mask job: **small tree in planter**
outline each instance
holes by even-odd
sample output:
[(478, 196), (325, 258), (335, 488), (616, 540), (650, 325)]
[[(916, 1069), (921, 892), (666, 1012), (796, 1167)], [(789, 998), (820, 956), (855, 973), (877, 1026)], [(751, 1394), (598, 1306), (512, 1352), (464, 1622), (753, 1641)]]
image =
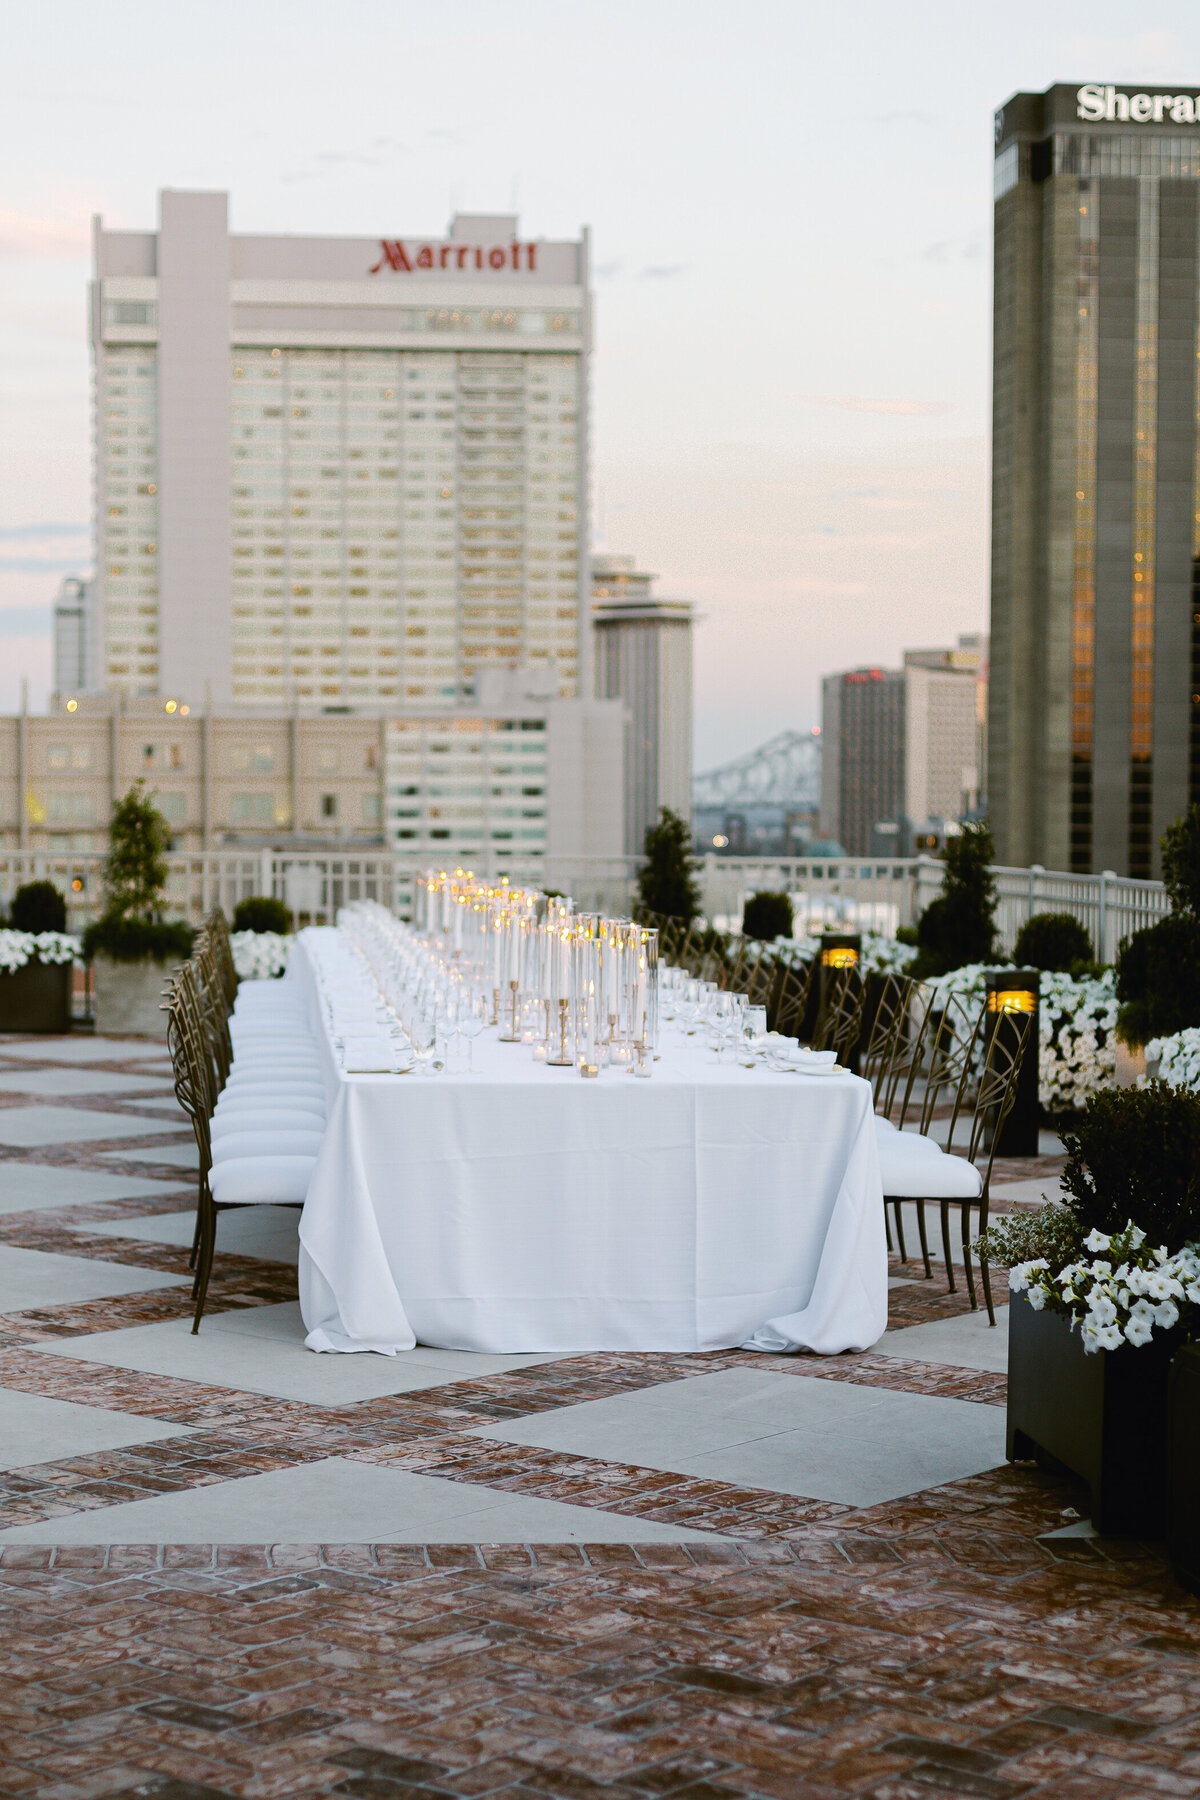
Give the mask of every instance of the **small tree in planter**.
[(692, 854), (690, 829), (684, 819), (664, 806), (658, 824), (648, 828), (644, 840), (645, 861), (637, 875), (639, 913), (658, 913), (692, 922), (699, 912), (700, 896), (694, 876), (695, 861)]
[[(1096, 1528), (1117, 1534), (1160, 1535), (1164, 1525), (1168, 1378), (1172, 1360), (1184, 1339), (1200, 1332), (1200, 1096), (1155, 1081), (1143, 1089), (1103, 1090), (1092, 1097), (1077, 1128), (1063, 1134), (1069, 1157), (1063, 1177), (1067, 1203), (994, 1226), (980, 1242), (989, 1258), (1010, 1264), (1008, 1454), (1064, 1466), (1088, 1482)], [(1200, 1534), (1200, 1508), (1196, 1504), (1194, 1532)]]
[(990, 866), (995, 852), (992, 834), (986, 823), (969, 824), (947, 841), (942, 891), (925, 909), (917, 924), (918, 956), (910, 972), (922, 980), (968, 965), (993, 961), (995, 953), (994, 917), (997, 895)]
[(70, 1029), (74, 964), (79, 950), (78, 941), (66, 934), (66, 904), (61, 892), (49, 881), (36, 881), (18, 888), (10, 906), (8, 927), (0, 930), (0, 1031), (63, 1033)]
[(171, 833), (139, 779), (114, 809), (110, 827), (110, 849), (104, 873), (106, 902), (103, 914), (84, 932), (84, 954), (96, 969), (95, 1014), (97, 1032), (163, 1035), (164, 1022), (160, 1004), (164, 969), (189, 956), (195, 933), (184, 921), (164, 921), (163, 908), (168, 869), (165, 853)]

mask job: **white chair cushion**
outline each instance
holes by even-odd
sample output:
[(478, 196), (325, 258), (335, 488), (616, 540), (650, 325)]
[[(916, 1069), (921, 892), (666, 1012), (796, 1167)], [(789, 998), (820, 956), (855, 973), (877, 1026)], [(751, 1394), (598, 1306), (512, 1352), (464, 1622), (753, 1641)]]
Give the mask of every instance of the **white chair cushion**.
[(231, 1032), (231, 1041), (237, 1053), (287, 1052), (296, 1056), (318, 1054), (316, 1042), (309, 1033), (301, 1033), (299, 1027), (280, 1023), (277, 1027), (269, 1031), (246, 1033), (235, 1030)]
[(247, 1050), (235, 1045), (234, 1068), (258, 1071), (268, 1068), (278, 1068), (297, 1073), (320, 1070), (321, 1064), (318, 1057), (308, 1052), (288, 1052), (284, 1050), (253, 1049)]
[(892, 1155), (888, 1147), (880, 1145), (880, 1157), (883, 1191), (886, 1198), (948, 1199), (967, 1200), (978, 1198), (982, 1191), (982, 1180), (977, 1168), (964, 1158), (952, 1155)]
[(265, 1105), (261, 1108), (238, 1108), (216, 1113), (210, 1123), (210, 1137), (214, 1145), (228, 1137), (249, 1130), (287, 1130), (323, 1132), (326, 1122), (323, 1114), (296, 1109), (274, 1108)]
[(932, 1138), (912, 1129), (907, 1129), (878, 1134), (878, 1144), (881, 1155), (890, 1153), (938, 1156), (945, 1154), (943, 1147)]
[(247, 1071), (240, 1073), (234, 1068), (223, 1091), (233, 1092), (248, 1091), (264, 1092), (269, 1091), (308, 1093), (324, 1098), (324, 1084), (317, 1076), (299, 1072), (294, 1074), (284, 1071), (276, 1075)]
[(299, 1090), (293, 1086), (284, 1085), (280, 1091), (269, 1089), (265, 1091), (254, 1086), (241, 1085), (221, 1091), (215, 1112), (237, 1108), (278, 1109), (325, 1113), (326, 1107), (323, 1093), (318, 1091)]
[(317, 1156), (323, 1141), (323, 1131), (319, 1129), (309, 1130), (280, 1128), (266, 1129), (248, 1128), (212, 1140), (212, 1163), (218, 1164), (237, 1158), (265, 1156)]
[(272, 1204), (303, 1203), (316, 1161), (316, 1156), (296, 1155), (242, 1157), (220, 1162), (210, 1171), (209, 1186), (213, 1199), (221, 1204)]

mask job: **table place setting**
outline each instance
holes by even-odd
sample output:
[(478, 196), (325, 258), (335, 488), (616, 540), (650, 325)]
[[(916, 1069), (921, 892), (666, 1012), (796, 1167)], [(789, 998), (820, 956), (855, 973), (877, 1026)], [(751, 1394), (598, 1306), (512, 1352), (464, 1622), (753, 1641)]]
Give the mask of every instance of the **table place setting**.
[(300, 1301), (311, 1350), (392, 1353), (422, 1345), (494, 1353), (790, 1347), (827, 1354), (873, 1344), (886, 1326), (886, 1243), (871, 1089), (834, 1059), (768, 1030), (766, 1008), (659, 963), (657, 933), (633, 922), (576, 912), (571, 901), (457, 874), (422, 878), (411, 924), (369, 901), (343, 908), (336, 926), (302, 930), (285, 979), (299, 983), (322, 1053), (329, 1117), (301, 1220)]

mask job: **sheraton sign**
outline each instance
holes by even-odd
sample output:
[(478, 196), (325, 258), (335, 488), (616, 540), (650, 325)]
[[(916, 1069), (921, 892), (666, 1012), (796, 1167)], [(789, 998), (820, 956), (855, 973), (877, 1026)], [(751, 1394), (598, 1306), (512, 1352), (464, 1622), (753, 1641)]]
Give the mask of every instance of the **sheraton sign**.
[(435, 243), (382, 239), (379, 260), (367, 270), (372, 275), (387, 269), (398, 272), (485, 270), (499, 274), (504, 271), (537, 273), (538, 244), (531, 242), (516, 242), (488, 247), (450, 242)]
[(1130, 93), (1110, 85), (1091, 83), (1079, 88), (1076, 95), (1077, 119), (1091, 122), (1200, 124), (1200, 95), (1138, 92)]

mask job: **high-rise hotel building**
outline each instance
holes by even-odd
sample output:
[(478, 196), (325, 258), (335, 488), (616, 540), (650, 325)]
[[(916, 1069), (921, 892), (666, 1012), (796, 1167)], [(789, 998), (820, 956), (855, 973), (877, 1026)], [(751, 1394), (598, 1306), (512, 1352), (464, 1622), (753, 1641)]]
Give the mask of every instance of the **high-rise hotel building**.
[(1200, 793), (1200, 458), (1197, 453), (1200, 290), (1200, 91), (1084, 84), (1013, 96), (996, 116), (992, 604), (988, 804), (1001, 862), (1148, 876), (1157, 873), (1158, 836)]
[(453, 711), (475, 703), (477, 674), (489, 668), (525, 671), (543, 699), (590, 696), (590, 599), (586, 554), (589, 296), (586, 243), (522, 240), (513, 216), (457, 216), (446, 237), (322, 238), (230, 234), (226, 194), (163, 191), (158, 232), (95, 229), (92, 325), (95, 377), (98, 657), (95, 685), (222, 706)]

